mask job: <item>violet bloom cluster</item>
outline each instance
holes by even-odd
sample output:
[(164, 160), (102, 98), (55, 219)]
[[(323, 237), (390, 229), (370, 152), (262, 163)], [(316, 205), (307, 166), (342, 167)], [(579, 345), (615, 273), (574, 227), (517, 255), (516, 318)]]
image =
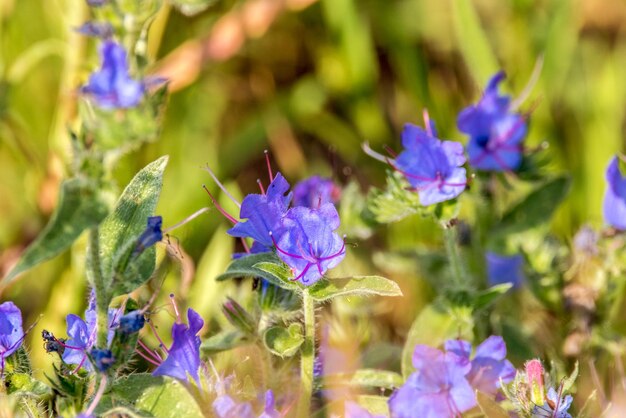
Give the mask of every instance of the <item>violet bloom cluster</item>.
[(561, 398), (554, 388), (549, 388), (547, 395), (548, 402), (546, 402), (541, 406), (535, 405), (532, 412), (532, 418), (572, 418), (572, 415), (568, 411), (573, 401), (573, 397), (571, 395), (567, 395)]
[[(343, 239), (335, 232), (339, 227), (340, 220), (335, 206), (329, 202), (312, 207), (300, 206), (289, 207), (293, 194), (289, 193), (289, 184), (280, 173), (277, 173), (267, 190), (260, 194), (248, 194), (241, 204), (240, 219), (228, 232), (232, 236), (242, 238), (252, 238), (254, 242), (250, 253), (269, 251), (275, 248), (279, 258), (291, 268), (294, 278), (307, 286), (316, 282), (322, 278), (327, 270), (339, 264), (345, 255), (345, 247)], [(304, 203), (312, 200), (303, 198)], [(307, 185), (303, 188), (310, 189)]]
[(331, 203), (336, 204), (339, 199), (341, 192), (340, 188), (336, 186), (332, 180), (328, 178), (324, 178), (314, 175), (296, 184), (293, 189), (293, 206), (302, 206), (312, 208), (317, 208), (326, 203)]
[(172, 330), (172, 346), (167, 350), (168, 356), (153, 372), (153, 376), (169, 376), (175, 378), (184, 382), (188, 382), (188, 376), (191, 376), (199, 385), (200, 353), (200, 348), (201, 340), (197, 335), (205, 323), (202, 318), (194, 309), (189, 308), (187, 314), (188, 324), (178, 322), (173, 325)]
[(525, 276), (523, 270), (524, 259), (522, 255), (519, 254), (510, 256), (502, 255), (489, 251), (485, 255), (487, 266), (487, 274), (488, 282), (490, 286), (507, 283), (511, 283), (514, 288), (519, 288), (525, 281)]
[(458, 116), (457, 123), (459, 130), (469, 135), (470, 137), (467, 147), (470, 165), (476, 169), (490, 171), (511, 171), (519, 168), (522, 161), (522, 142), (527, 132), (527, 124), (523, 116), (512, 110), (510, 97), (498, 94), (498, 85), (505, 77), (504, 72), (499, 72), (490, 79), (482, 97), (477, 104), (469, 106), (462, 110)]
[(126, 52), (122, 46), (111, 40), (106, 40), (101, 45), (99, 50), (102, 62), (101, 70), (95, 72), (90, 76), (89, 81), (86, 85), (82, 87), (82, 92), (90, 96), (102, 109), (130, 108), (138, 105), (144, 96), (145, 90), (144, 82), (135, 80), (129, 75), (129, 71)]
[(619, 160), (617, 156), (614, 156), (607, 167), (606, 174), (607, 188), (604, 196), (603, 207), (603, 214), (605, 223), (619, 230), (626, 230), (626, 178), (620, 171), (619, 164)]
[[(67, 364), (72, 364), (77, 365), (77, 369), (83, 367), (87, 370), (93, 370), (92, 365), (87, 359), (87, 353), (92, 349), (96, 342), (97, 330), (97, 319), (95, 294), (92, 290), (89, 301), (89, 305), (85, 313), (85, 320), (74, 314), (70, 314), (66, 316), (68, 340), (63, 343), (64, 350), (62, 356), (62, 360)], [(110, 308), (108, 314), (109, 328), (107, 338), (107, 345), (111, 343), (120, 313), (119, 309)]]
[(404, 385), (393, 393), (389, 400), (389, 405), (392, 418), (446, 418), (458, 416), (476, 406), (475, 390), (490, 394), (495, 394), (501, 382), (508, 383), (515, 377), (515, 369), (506, 359), (506, 347), (501, 337), (491, 336), (477, 347), (473, 358), (471, 358), (471, 343), (460, 340), (450, 340), (445, 343), (446, 352), (424, 345), (416, 345), (413, 357), (413, 365), (416, 371), (410, 375)]
[(272, 390), (267, 390), (265, 394), (265, 405), (263, 410), (259, 416), (255, 415), (253, 411), (252, 406), (249, 402), (238, 402), (231, 397), (225, 394), (217, 397), (212, 404), (212, 408), (214, 413), (217, 418), (279, 418), (283, 415), (275, 409), (275, 398)]
[(425, 206), (453, 199), (459, 195), (465, 190), (467, 182), (466, 177), (466, 170), (462, 167), (466, 160), (462, 144), (452, 141), (442, 141), (436, 137), (436, 130), (425, 113), (426, 130), (411, 124), (406, 124), (402, 133), (402, 142), (404, 149), (391, 164), (394, 168), (402, 173), (413, 187), (418, 191), (420, 203)]
[(8, 301), (0, 304), (0, 378), (4, 371), (5, 363), (5, 359), (14, 353), (20, 346), (24, 338), (24, 334), (22, 324), (22, 317), (20, 309), (11, 301)]

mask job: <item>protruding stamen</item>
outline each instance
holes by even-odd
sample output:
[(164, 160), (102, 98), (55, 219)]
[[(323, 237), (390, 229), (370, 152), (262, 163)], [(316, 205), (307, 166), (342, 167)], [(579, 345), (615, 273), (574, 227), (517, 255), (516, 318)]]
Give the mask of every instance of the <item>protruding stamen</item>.
[(186, 218), (172, 226), (161, 231), (164, 235), (177, 228), (184, 225), (202, 214), (210, 210), (209, 206), (202, 208), (190, 215)]
[(266, 193), (262, 183), (260, 179), (258, 179), (256, 180), (259, 187), (261, 191), (262, 195), (265, 195)]
[(210, 192), (206, 186), (207, 185), (202, 186), (209, 196), (217, 210), (230, 221), (235, 224), (237, 223), (237, 220), (232, 216), (225, 211)]
[(529, 96), (537, 82), (541, 73), (543, 65), (544, 59), (543, 55), (540, 55), (537, 60), (533, 69), (533, 71), (526, 85), (522, 91), (514, 101), (510, 105), (510, 110), (515, 111)]
[(205, 169), (211, 176), (220, 189), (240, 208), (241, 204), (232, 196), (224, 186), (218, 179), (217, 177), (210, 168), (207, 163), (205, 167)]
[(392, 148), (385, 144), (384, 146), (383, 146), (386, 152), (393, 158), (397, 158), (397, 154)]
[(69, 375), (72, 375), (76, 373), (80, 370), (84, 363), (88, 355), (84, 354), (80, 362), (76, 368), (69, 373)]
[(269, 156), (268, 150), (264, 150), (265, 158), (269, 176), (270, 182), (274, 181), (273, 180), (273, 175), (270, 161)]
[(169, 354), (169, 351), (164, 343), (158, 334), (152, 322), (152, 321), (147, 320), (149, 321), (147, 321), (153, 333), (159, 342), (161, 347), (165, 350), (165, 352)]
[(300, 255), (290, 253), (281, 249), (278, 245), (273, 235), (272, 231), (270, 231), (269, 234), (272, 241), (277, 250), (282, 253), (288, 256), (300, 259), (306, 260), (309, 261), (306, 258)]
[(142, 357), (143, 359), (156, 366), (160, 366), (160, 363), (159, 363), (137, 349), (135, 349), (135, 353)]
[(148, 354), (152, 357), (153, 361), (160, 361), (161, 359), (155, 355), (151, 349), (144, 343), (139, 339), (138, 338), (137, 342), (147, 353)]
[(174, 294), (173, 293), (169, 295), (170, 301), (172, 305), (176, 315), (176, 319), (177, 323), (183, 322), (181, 321), (181, 317), (176, 303)]
[(423, 111), (423, 117), (425, 125), (425, 128), (429, 136), (433, 137), (435, 136), (432, 130), (432, 128), (428, 111), (429, 110), (425, 109)]
[(251, 252), (249, 247), (245, 239), (246, 238), (241, 237), (240, 240), (244, 249), (245, 252), (249, 254)]
[(375, 159), (384, 163), (388, 163), (389, 158), (371, 149), (368, 143), (364, 142), (363, 144), (362, 142), (362, 148), (365, 153), (371, 157)]

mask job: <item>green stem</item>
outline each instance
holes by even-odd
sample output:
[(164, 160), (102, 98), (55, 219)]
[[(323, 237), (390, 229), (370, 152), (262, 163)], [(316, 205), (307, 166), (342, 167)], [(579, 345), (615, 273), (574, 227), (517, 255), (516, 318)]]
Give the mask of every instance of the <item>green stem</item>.
[(467, 286), (464, 269), (458, 252), (457, 240), (456, 235), (456, 231), (453, 226), (444, 225), (443, 227), (444, 239), (448, 260), (451, 266), (453, 277), (453, 283), (458, 287), (463, 287)]
[(309, 296), (308, 289), (304, 289), (302, 294), (303, 298), (304, 330), (304, 342), (301, 351), (301, 384), (300, 395), (298, 405), (298, 417), (304, 418), (310, 416), (310, 408), (313, 385), (313, 375), (315, 344), (315, 323), (314, 300)]
[(93, 284), (96, 295), (97, 333), (97, 338), (96, 347), (103, 348), (107, 347), (108, 324), (108, 309), (110, 301), (106, 284), (103, 277), (100, 259), (99, 232), (97, 228), (91, 228), (89, 235), (89, 247), (91, 262), (91, 269)]

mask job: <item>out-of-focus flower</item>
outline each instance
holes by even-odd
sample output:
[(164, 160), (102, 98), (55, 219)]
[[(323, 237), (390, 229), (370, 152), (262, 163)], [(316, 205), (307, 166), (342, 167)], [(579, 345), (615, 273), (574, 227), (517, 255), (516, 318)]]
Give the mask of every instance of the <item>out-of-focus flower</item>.
[(100, 53), (102, 61), (102, 66), (100, 70), (93, 73), (90, 77), (88, 84), (82, 87), (82, 92), (92, 97), (97, 104), (103, 109), (126, 108), (134, 107), (139, 104), (143, 97), (145, 92), (145, 87), (142, 82), (132, 79), (129, 74), (126, 52), (122, 46), (111, 40), (105, 40), (100, 47)]
[(216, 417), (221, 418), (254, 418), (252, 407), (249, 402), (238, 402), (228, 395), (224, 394), (224, 395), (219, 396), (213, 401), (212, 406), (213, 411)]
[(88, 21), (76, 29), (77, 32), (83, 35), (90, 36), (103, 39), (107, 39), (113, 37), (113, 28), (110, 23), (104, 22)]
[[(277, 255), (293, 270), (294, 280), (299, 280), (307, 286), (313, 284), (323, 277), (327, 270), (336, 266), (342, 261), (345, 255), (345, 245), (343, 239), (334, 231), (339, 228), (340, 222), (339, 216), (335, 207), (332, 203), (327, 203), (316, 209), (312, 209), (305, 207), (295, 207), (289, 210), (282, 220), (280, 229), (274, 242), (277, 250)], [(269, 237), (274, 240), (273, 236)]]
[(102, 373), (106, 372), (114, 363), (115, 359), (113, 355), (111, 350), (107, 349), (103, 349), (93, 348), (90, 353), (96, 367), (96, 369)]
[(146, 229), (142, 233), (138, 239), (134, 250), (134, 254), (137, 255), (144, 251), (147, 248), (155, 244), (163, 239), (162, 226), (162, 216), (154, 216), (152, 217), (148, 217)]
[(573, 399), (571, 395), (567, 395), (561, 398), (554, 388), (549, 388), (547, 396), (547, 401), (542, 405), (537, 405), (533, 408), (532, 415), (533, 418), (572, 418), (572, 415), (568, 411), (572, 403)]
[(480, 170), (495, 171), (509, 171), (518, 169), (522, 161), (522, 142), (527, 132), (527, 124), (523, 116), (512, 111), (510, 97), (498, 94), (498, 85), (505, 77), (504, 72), (499, 72), (490, 79), (482, 97), (477, 104), (469, 106), (462, 110), (458, 116), (457, 123), (459, 129), (470, 136), (467, 148), (470, 166)]
[(376, 415), (372, 414), (366, 409), (362, 407), (358, 403), (351, 401), (347, 401), (345, 404), (345, 418), (383, 418), (383, 415)]
[(253, 239), (257, 243), (269, 249), (273, 244), (270, 234), (276, 231), (280, 224), (280, 220), (286, 213), (292, 197), (292, 193), (286, 194), (290, 186), (281, 174), (277, 173), (275, 177), (269, 186), (265, 194), (248, 194), (241, 203), (240, 218), (246, 220), (237, 222), (232, 228), (227, 231), (230, 236), (244, 238), (248, 237)]
[(492, 286), (505, 283), (511, 283), (514, 288), (518, 288), (525, 282), (525, 276), (523, 270), (524, 259), (522, 255), (519, 254), (510, 256), (498, 254), (490, 251), (486, 253), (487, 273), (488, 283)]
[(453, 352), (444, 352), (425, 345), (416, 345), (413, 357), (413, 364), (416, 371), (410, 375), (405, 384), (394, 392), (388, 401), (392, 418), (448, 418), (458, 416), (476, 405), (474, 390), (466, 378), (472, 367), (468, 359)]
[(330, 179), (324, 178), (316, 175), (308, 178), (296, 184), (293, 190), (293, 206), (303, 206), (311, 208), (317, 208), (326, 203), (336, 203), (339, 199), (341, 192), (340, 188)]
[(22, 315), (20, 310), (12, 301), (8, 301), (0, 304), (0, 377), (3, 373), (5, 364), (5, 359), (16, 351), (21, 344), (24, 338), (24, 334), (22, 326)]
[(134, 310), (122, 316), (119, 321), (119, 325), (118, 329), (121, 333), (129, 335), (140, 331), (143, 327), (145, 323), (145, 318), (144, 313), (140, 310)]
[(283, 415), (275, 408), (275, 399), (274, 394), (272, 390), (267, 390), (265, 394), (265, 404), (263, 412), (259, 416), (258, 418), (279, 418)]
[(169, 376), (187, 382), (190, 375), (197, 382), (199, 382), (200, 354), (200, 339), (197, 335), (204, 324), (203, 320), (197, 312), (190, 308), (186, 311), (189, 325), (177, 322), (172, 326), (172, 345), (168, 351), (168, 356), (153, 372), (153, 376)]
[(607, 188), (604, 196), (603, 207), (603, 214), (605, 223), (619, 230), (626, 230), (626, 177), (621, 174), (619, 167), (619, 161), (616, 155), (611, 161), (606, 172)]
[(88, 5), (92, 7), (100, 7), (110, 2), (110, 0), (86, 0)]
[[(514, 379), (516, 370), (510, 362), (506, 358), (506, 346), (504, 340), (499, 336), (491, 336), (478, 346), (471, 361), (471, 369), (466, 378), (474, 389), (478, 390), (484, 393), (494, 395), (500, 387), (500, 382), (508, 383)], [(471, 353), (471, 343), (461, 340), (448, 340), (445, 345), (447, 351), (452, 352), (469, 361)]]
[(425, 112), (426, 130), (411, 124), (406, 124), (402, 134), (402, 142), (404, 149), (394, 162), (390, 161), (393, 167), (402, 173), (413, 187), (418, 191), (420, 203), (425, 206), (453, 199), (462, 193), (466, 187), (466, 170), (462, 166), (466, 161), (462, 144), (452, 141), (442, 141), (437, 138), (435, 129)]
[(544, 377), (544, 370), (540, 360), (536, 359), (526, 361), (525, 366), (527, 382), (530, 389), (530, 400), (535, 404), (540, 406), (544, 404), (545, 400)]

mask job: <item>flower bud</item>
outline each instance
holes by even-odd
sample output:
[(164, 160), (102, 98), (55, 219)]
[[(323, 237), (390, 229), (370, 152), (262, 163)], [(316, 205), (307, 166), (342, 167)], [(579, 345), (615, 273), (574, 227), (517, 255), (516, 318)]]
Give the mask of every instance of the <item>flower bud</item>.
[(230, 323), (245, 333), (252, 334), (256, 331), (256, 323), (250, 314), (240, 305), (236, 301), (229, 297), (222, 307), (222, 311)]
[(525, 362), (526, 375), (530, 389), (530, 398), (533, 403), (541, 407), (544, 404), (545, 400), (544, 379), (543, 381), (544, 370), (540, 360), (536, 359)]

